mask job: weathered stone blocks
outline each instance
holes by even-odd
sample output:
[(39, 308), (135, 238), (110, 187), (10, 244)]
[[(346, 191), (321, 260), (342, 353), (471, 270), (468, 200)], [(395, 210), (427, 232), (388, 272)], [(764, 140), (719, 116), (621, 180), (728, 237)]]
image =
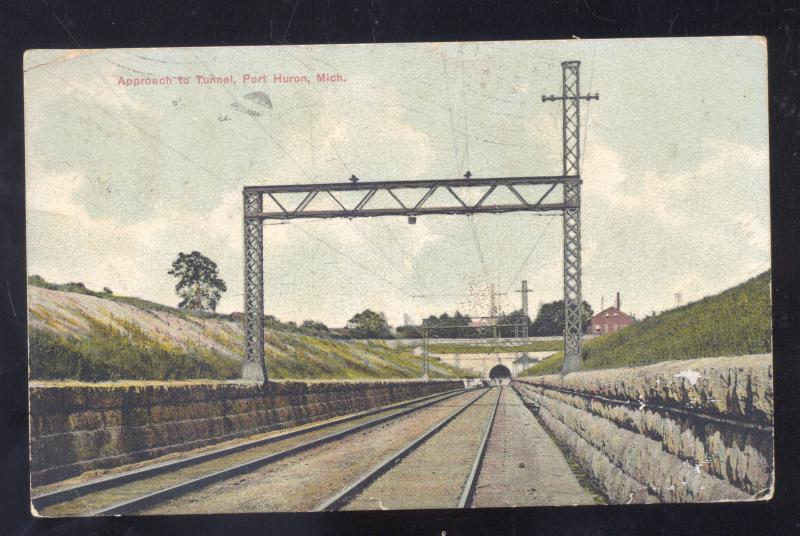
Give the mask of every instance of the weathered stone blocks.
[(128, 385), (103, 384), (93, 385), (35, 386), (30, 387), (31, 476), (33, 485), (39, 485), (79, 474), (87, 470), (102, 469), (153, 458), (173, 452), (184, 451), (226, 440), (326, 419), (400, 401), (463, 387), (463, 381), (433, 381), (398, 380), (394, 381), (323, 381), (319, 382), (287, 381), (270, 382), (267, 387), (233, 382), (169, 383)]
[(654, 405), (673, 406), (720, 416), (769, 424), (773, 422), (773, 406), (772, 357), (770, 353), (746, 356), (707, 358), (678, 361), (668, 361), (643, 367), (589, 371), (570, 374), (562, 378), (558, 374), (521, 379), (531, 384), (561, 388), (602, 396), (622, 401), (634, 401)]
[[(541, 417), (553, 432), (564, 427), (584, 440), (590, 447), (608, 458), (615, 467), (647, 488), (652, 495), (664, 501), (750, 500), (768, 495), (773, 479), (772, 422), (772, 364), (770, 355), (759, 355), (669, 362), (633, 369), (590, 371), (570, 374), (563, 378), (555, 375), (517, 379), (514, 385), (523, 397), (539, 405)], [(584, 453), (577, 457), (585, 468), (604, 488), (611, 498), (620, 496), (622, 492), (606, 487), (609, 482), (608, 471)], [(561, 435), (572, 443), (577, 441), (562, 430)]]
[(701, 418), (693, 418), (689, 415), (676, 415), (648, 408), (644, 405), (634, 405), (597, 400), (544, 387), (527, 386), (542, 395), (550, 397), (611, 421), (617, 425), (660, 442), (666, 451), (717, 477), (722, 478), (746, 492), (756, 494), (769, 488), (771, 480), (772, 436), (770, 431), (747, 428), (738, 428), (734, 425)]
[(651, 494), (666, 502), (701, 502), (719, 500), (750, 500), (751, 496), (722, 480), (707, 474), (675, 456), (664, 451), (659, 443), (644, 436), (624, 429), (607, 420), (530, 390), (523, 388), (524, 395), (535, 402), (607, 457), (626, 474), (646, 487)]

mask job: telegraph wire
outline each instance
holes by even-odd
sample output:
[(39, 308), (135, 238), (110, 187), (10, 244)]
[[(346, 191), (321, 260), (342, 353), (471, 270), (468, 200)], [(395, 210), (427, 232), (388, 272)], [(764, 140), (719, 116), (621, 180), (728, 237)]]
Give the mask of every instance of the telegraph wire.
[[(307, 178), (311, 179), (311, 177), (308, 173), (297, 161), (280, 142), (278, 142), (275, 138), (255, 116), (247, 114), (256, 124), (259, 128), (284, 154), (303, 174)], [(237, 103), (241, 105), (241, 101), (231, 91), (226, 84), (222, 84), (222, 87)], [(200, 59), (193, 50), (192, 54), (203, 67), (213, 76), (214, 75), (210, 68)]]
[(511, 287), (518, 278), (520, 274), (524, 268), (528, 263), (533, 253), (541, 241), (545, 234), (548, 229), (554, 220), (552, 218), (545, 226), (534, 244), (529, 251), (524, 260), (517, 271), (510, 281), (504, 293), (508, 293)]
[[(586, 154), (586, 143), (588, 135), (589, 114), (592, 107), (590, 106), (586, 106), (587, 109), (586, 114), (586, 120), (584, 126), (583, 142), (583, 146), (581, 149), (581, 167), (585, 160)], [(595, 64), (596, 52), (596, 45), (593, 49), (592, 61), (589, 74), (589, 78), (588, 89), (587, 93), (591, 93), (593, 74)]]
[(321, 238), (320, 238), (306, 230), (302, 227), (289, 222), (292, 227), (299, 230), (312, 239), (324, 245), (333, 251), (346, 258), (364, 270), (376, 276), (385, 283), (407, 296), (411, 295), (399, 286), (386, 278), (377, 272), (373, 271), (370, 267), (337, 248)]
[[(445, 97), (448, 103), (451, 133), (454, 151), (454, 163), (457, 163), (458, 155), (459, 151), (456, 139), (456, 131), (454, 123), (452, 104), (450, 98), (447, 68), (447, 61), (442, 53), (443, 80), (445, 88)], [(489, 279), (488, 271), (486, 267), (485, 258), (478, 238), (473, 219), (468, 217), (471, 234), (471, 238), (476, 247), (479, 258), (481, 269), (485, 279)], [(462, 65), (462, 96), (464, 83), (463, 78), (463, 62)], [(462, 106), (464, 110), (464, 114), (466, 114), (466, 108), (462, 98)], [(465, 131), (465, 141), (468, 134)], [(457, 170), (457, 174), (464, 170)]]

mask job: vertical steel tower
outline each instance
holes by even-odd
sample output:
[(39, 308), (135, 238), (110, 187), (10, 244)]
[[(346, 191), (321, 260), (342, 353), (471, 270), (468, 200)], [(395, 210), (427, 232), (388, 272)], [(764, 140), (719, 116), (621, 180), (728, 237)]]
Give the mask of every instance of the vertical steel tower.
[(542, 101), (562, 101), (562, 111), (563, 174), (565, 178), (564, 185), (563, 238), (564, 253), (563, 272), (564, 298), (564, 330), (565, 358), (561, 374), (572, 372), (580, 368), (582, 340), (581, 295), (580, 186), (580, 100), (599, 100), (599, 95), (580, 95), (579, 61), (562, 62), (562, 96), (542, 96)]

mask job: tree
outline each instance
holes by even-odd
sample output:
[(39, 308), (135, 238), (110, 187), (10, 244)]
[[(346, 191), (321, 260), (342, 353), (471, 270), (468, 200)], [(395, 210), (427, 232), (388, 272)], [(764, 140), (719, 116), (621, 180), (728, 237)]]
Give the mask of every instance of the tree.
[(397, 337), (404, 339), (419, 339), (423, 337), (422, 331), (419, 326), (411, 325), (407, 324), (407, 325), (398, 326), (396, 332), (397, 330)]
[(350, 333), (353, 338), (391, 338), (392, 336), (389, 326), (384, 314), (367, 309), (352, 317), (348, 322), (347, 327)]
[(422, 332), (419, 326), (413, 325), (413, 320), (409, 314), (405, 313), (403, 316), (403, 325), (396, 327), (397, 336), (398, 338), (413, 339), (417, 339), (422, 338)]
[(443, 313), (438, 317), (431, 315), (427, 318), (423, 319), (422, 326), (428, 329), (429, 338), (461, 338), (474, 337), (478, 336), (478, 332), (474, 329), (469, 327), (471, 323), (471, 318), (456, 311), (452, 317), (447, 312)]
[(214, 311), (223, 292), (227, 290), (225, 283), (219, 276), (217, 264), (197, 251), (193, 251), (189, 254), (179, 253), (178, 257), (172, 264), (172, 269), (167, 273), (179, 279), (174, 291), (183, 299), (177, 307), (202, 311)]
[(501, 326), (497, 330), (500, 337), (518, 337), (522, 336), (524, 325), (528, 320), (520, 308), (508, 314), (501, 314), (498, 318), (498, 322)]
[(301, 325), (301, 329), (310, 330), (321, 332), (329, 332), (329, 328), (323, 323), (318, 321), (310, 320), (304, 320)]
[[(554, 302), (543, 304), (540, 308), (536, 318), (530, 328), (530, 335), (535, 336), (556, 336), (563, 335), (564, 327), (564, 303), (562, 299)], [(582, 301), (582, 324), (585, 333), (589, 330), (590, 321), (593, 315), (593, 311), (590, 305), (586, 301)]]

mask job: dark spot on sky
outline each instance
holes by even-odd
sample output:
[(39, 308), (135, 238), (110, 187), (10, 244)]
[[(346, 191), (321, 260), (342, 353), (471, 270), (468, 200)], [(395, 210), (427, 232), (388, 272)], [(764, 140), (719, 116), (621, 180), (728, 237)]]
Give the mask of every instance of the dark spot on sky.
[(252, 101), (256, 104), (271, 109), (273, 108), (270, 97), (265, 93), (261, 91), (257, 91), (244, 95), (244, 98)]
[(237, 102), (233, 102), (230, 106), (235, 110), (250, 116), (253, 117), (260, 117), (262, 114), (257, 111), (246, 107)]

